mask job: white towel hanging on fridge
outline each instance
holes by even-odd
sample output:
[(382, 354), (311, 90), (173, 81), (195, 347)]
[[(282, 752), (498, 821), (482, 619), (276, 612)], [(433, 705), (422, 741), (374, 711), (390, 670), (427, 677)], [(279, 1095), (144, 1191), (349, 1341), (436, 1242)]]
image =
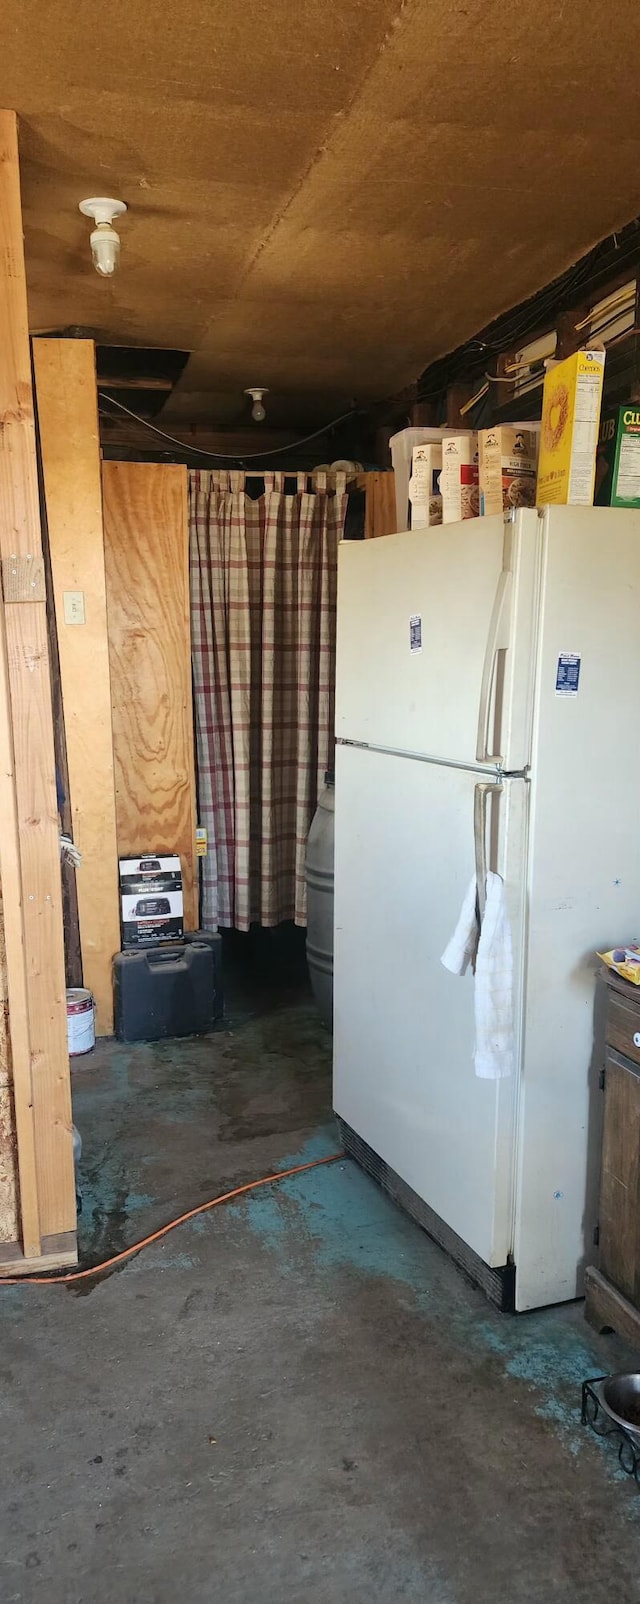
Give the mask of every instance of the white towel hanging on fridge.
[(479, 931), (477, 915), (477, 884), (474, 876), (466, 893), (456, 927), (441, 959), (442, 964), (454, 975), (462, 976), (466, 973), (469, 963), (475, 960), (477, 950)]
[(470, 962), (475, 959), (475, 991), (474, 995), (475, 1029), (474, 1063), (476, 1075), (481, 1078), (496, 1079), (512, 1075), (514, 1065), (513, 992), (513, 962), (511, 932), (507, 913), (504, 883), (498, 874), (488, 871), (486, 879), (486, 903), (481, 929), (478, 924), (476, 881), (474, 877), (467, 891), (455, 930), (442, 956), (442, 964), (454, 974), (464, 975)]

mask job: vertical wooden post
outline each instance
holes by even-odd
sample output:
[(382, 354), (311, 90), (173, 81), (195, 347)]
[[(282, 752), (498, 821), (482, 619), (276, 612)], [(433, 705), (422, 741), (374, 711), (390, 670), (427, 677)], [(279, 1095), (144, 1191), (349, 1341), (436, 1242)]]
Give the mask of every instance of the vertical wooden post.
[(423, 400), (414, 402), (411, 408), (411, 424), (415, 427), (428, 427), (437, 425), (438, 419), (437, 415), (438, 409), (434, 400)]
[(472, 383), (468, 381), (449, 385), (446, 394), (446, 426), (450, 428), (468, 429), (470, 426), (466, 417), (460, 415), (460, 407), (469, 401), (474, 392)]
[(10, 1006), (9, 1023), (13, 1096), (18, 1159), (19, 1196), (24, 1258), (38, 1258), (41, 1252), (28, 1001), (23, 920), (19, 835), (16, 802), (11, 714), (4, 610), (0, 605), (0, 882), (2, 886), (7, 979)]
[(359, 475), (357, 480), (358, 488), (365, 491), (365, 527), (364, 534), (366, 539), (375, 538), (396, 532), (397, 519), (395, 493), (395, 476), (393, 471), (384, 471), (370, 470)]
[(113, 1032), (112, 957), (120, 947), (120, 932), (114, 772), (100, 460), (94, 342), (69, 339), (35, 339), (34, 368), (50, 556), (55, 605), (74, 843), (83, 855), (76, 881), (84, 983), (95, 996), (97, 1034), (108, 1035)]
[(376, 455), (376, 460), (379, 468), (388, 472), (391, 468), (391, 455), (389, 445), (389, 441), (395, 430), (389, 426), (381, 426), (376, 431), (375, 441)]
[[(43, 1257), (53, 1254), (63, 1263), (75, 1251), (75, 1199), (69, 1066), (66, 1035), (66, 1003), (57, 807), (44, 580), (37, 475), (18, 160), (17, 121), (13, 111), (0, 111), (0, 500), (0, 558), (12, 726), (25, 957), (40, 1231)], [(9, 998), (10, 1016), (17, 1011)]]

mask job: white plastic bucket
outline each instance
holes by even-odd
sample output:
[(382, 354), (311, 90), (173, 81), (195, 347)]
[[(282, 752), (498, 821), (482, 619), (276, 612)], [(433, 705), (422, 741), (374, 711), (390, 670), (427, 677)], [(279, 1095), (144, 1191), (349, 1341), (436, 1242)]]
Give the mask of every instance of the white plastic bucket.
[(68, 1049), (70, 1057), (80, 1056), (92, 1050), (95, 1044), (95, 1010), (94, 999), (90, 991), (84, 988), (69, 988), (66, 993), (67, 1001), (67, 1021)]

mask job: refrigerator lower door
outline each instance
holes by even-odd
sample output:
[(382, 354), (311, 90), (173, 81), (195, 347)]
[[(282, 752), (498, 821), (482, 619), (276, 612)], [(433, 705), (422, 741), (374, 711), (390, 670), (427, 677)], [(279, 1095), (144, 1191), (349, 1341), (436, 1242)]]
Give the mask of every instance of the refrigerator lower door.
[(474, 1073), (474, 977), (453, 977), (439, 961), (454, 928), (476, 864), (475, 830), (488, 797), (487, 859), (505, 878), (515, 953), (514, 1013), (519, 1018), (523, 919), (522, 868), (525, 855), (527, 784), (522, 780), (505, 781), (488, 792), (476, 773), (341, 745), (336, 754), (334, 1020), (334, 1105), (337, 1113), (488, 1266), (506, 1265), (513, 1245), (514, 1119), (518, 1075), (502, 1081), (479, 1080)]

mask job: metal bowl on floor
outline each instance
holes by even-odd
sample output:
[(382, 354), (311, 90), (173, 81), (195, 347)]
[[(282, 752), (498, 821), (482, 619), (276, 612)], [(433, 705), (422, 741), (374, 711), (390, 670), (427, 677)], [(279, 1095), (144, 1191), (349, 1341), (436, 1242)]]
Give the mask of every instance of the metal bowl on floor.
[(640, 1442), (640, 1373), (610, 1375), (602, 1384), (601, 1395), (603, 1404), (607, 1412), (616, 1423)]

